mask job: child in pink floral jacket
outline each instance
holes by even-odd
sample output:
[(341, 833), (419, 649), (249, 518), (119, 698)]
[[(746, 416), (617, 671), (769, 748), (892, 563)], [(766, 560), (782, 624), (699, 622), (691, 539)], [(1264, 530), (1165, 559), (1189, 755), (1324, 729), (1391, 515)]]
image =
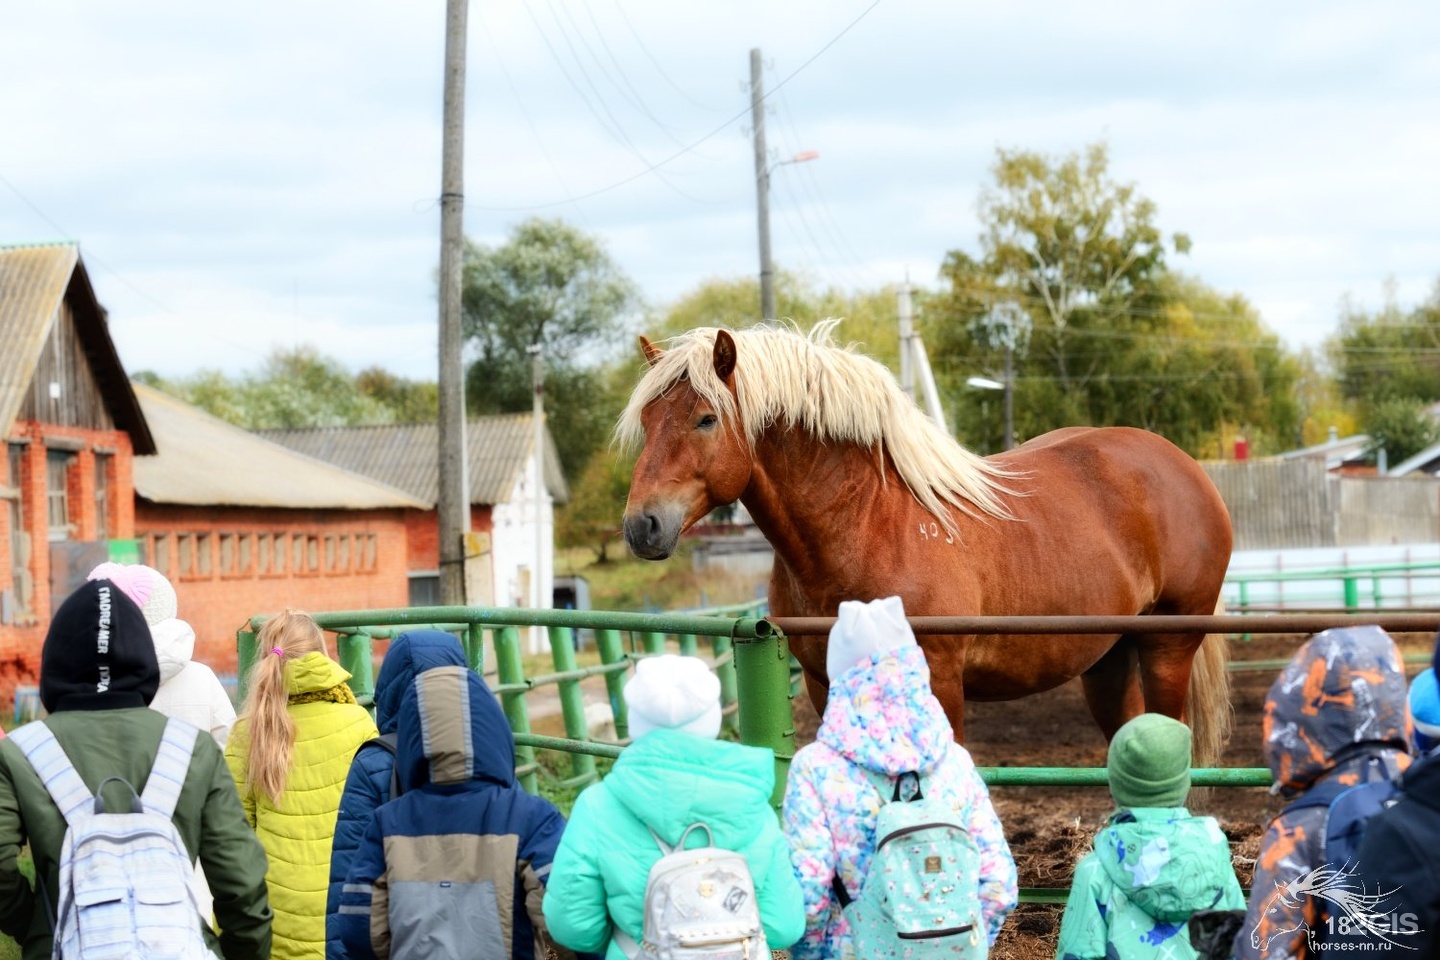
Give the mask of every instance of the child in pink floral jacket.
[(943, 797), (954, 805), (956, 822), (965, 826), (981, 850), (979, 898), (990, 944), (1017, 901), (1016, 867), (986, 789), (966, 748), (954, 742), (953, 731), (931, 689), (927, 663), (906, 620), (899, 596), (866, 603), (844, 601), (829, 639), (827, 669), (830, 679), (828, 701), (816, 742), (799, 750), (791, 764), (783, 807), (783, 825), (791, 850), (791, 861), (804, 895), (806, 926), (804, 937), (790, 949), (795, 960), (852, 956), (849, 930), (831, 886), (837, 876), (851, 897), (857, 897), (874, 851), (876, 824), (882, 798), (874, 777), (917, 772), (924, 778), (926, 797)]

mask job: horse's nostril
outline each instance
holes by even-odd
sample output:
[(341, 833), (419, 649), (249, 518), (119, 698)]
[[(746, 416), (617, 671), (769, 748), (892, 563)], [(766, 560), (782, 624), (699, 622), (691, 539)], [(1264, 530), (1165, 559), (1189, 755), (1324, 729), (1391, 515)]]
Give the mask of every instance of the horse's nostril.
[(658, 517), (650, 513), (646, 513), (644, 517), (646, 525), (645, 531), (647, 540), (651, 542), (655, 541), (659, 534), (661, 525)]

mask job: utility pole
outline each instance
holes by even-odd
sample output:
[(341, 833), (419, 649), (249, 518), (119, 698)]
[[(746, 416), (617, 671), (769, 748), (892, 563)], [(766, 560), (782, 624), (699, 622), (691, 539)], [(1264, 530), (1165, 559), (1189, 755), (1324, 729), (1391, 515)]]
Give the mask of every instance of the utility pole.
[[(542, 585), (542, 573), (544, 553), (544, 530), (543, 517), (545, 482), (544, 407), (544, 367), (542, 346), (538, 341), (527, 347), (532, 359), (532, 420), (535, 473), (533, 493), (534, 505), (534, 558), (531, 580), (531, 606), (536, 609), (547, 608), (552, 604), (543, 602)], [(541, 653), (541, 627), (532, 627), (531, 653)]]
[(1014, 340), (1013, 335), (1005, 342), (1004, 365), (1004, 423), (1003, 450), (1010, 451), (1014, 445), (1013, 401), (1014, 387), (1013, 364)]
[(439, 369), (438, 498), (440, 597), (442, 605), (465, 604), (463, 536), (469, 529), (468, 459), (466, 452), (466, 420), (463, 387), (462, 352), (463, 190), (464, 99), (468, 0), (447, 0), (444, 81), (441, 217)]
[(898, 310), (900, 353), (900, 383), (906, 394), (913, 399), (915, 395), (915, 390), (912, 341), (914, 335), (911, 293), (907, 275), (898, 293)]
[(755, 172), (756, 177), (760, 267), (761, 320), (765, 322), (775, 320), (777, 312), (774, 289), (774, 271), (771, 256), (769, 213), (769, 179), (770, 175), (764, 128), (764, 100), (761, 52), (759, 48), (753, 48), (750, 53), (751, 95)]

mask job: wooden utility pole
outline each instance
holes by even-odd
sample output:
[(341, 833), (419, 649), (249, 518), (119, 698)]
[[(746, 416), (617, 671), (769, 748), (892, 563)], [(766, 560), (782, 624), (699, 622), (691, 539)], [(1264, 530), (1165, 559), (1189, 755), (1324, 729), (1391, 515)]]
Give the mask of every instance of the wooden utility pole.
[(463, 191), (464, 99), (468, 0), (447, 0), (444, 80), (440, 274), (439, 281), (439, 351), (438, 498), (440, 597), (442, 605), (465, 604), (463, 536), (469, 529), (468, 465), (462, 359), (462, 279), (464, 250)]
[(774, 274), (771, 252), (769, 213), (769, 180), (770, 174), (765, 137), (764, 120), (765, 115), (761, 52), (757, 47), (750, 51), (751, 90), (755, 172), (756, 178), (760, 265), (761, 321), (774, 321), (777, 312), (774, 289)]

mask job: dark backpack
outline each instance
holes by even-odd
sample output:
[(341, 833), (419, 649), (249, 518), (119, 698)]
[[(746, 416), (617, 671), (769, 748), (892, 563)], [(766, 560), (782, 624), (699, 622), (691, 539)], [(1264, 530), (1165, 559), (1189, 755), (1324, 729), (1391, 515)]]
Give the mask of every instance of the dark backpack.
[(391, 758), (390, 790), (389, 799), (393, 800), (402, 795), (404, 791), (399, 781), (397, 757), (398, 737), (396, 732), (379, 735), (364, 742), (357, 751), (357, 758), (359, 753), (368, 747), (376, 747), (388, 752)]

